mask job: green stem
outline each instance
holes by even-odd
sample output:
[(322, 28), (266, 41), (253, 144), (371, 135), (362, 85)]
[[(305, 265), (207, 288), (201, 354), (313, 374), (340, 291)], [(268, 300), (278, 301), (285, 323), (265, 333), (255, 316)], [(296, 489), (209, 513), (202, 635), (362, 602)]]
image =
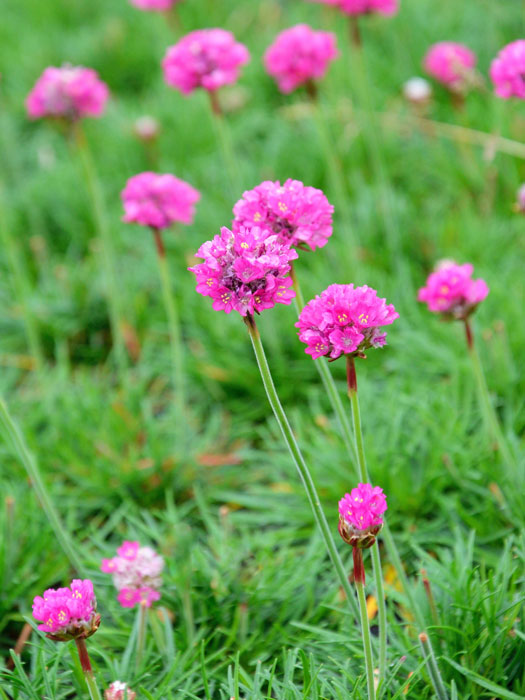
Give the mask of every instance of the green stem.
[(139, 668), (142, 660), (144, 650), (147, 624), (147, 613), (148, 609), (144, 602), (140, 602), (137, 613), (138, 615), (138, 621), (137, 644), (135, 662), (136, 660), (136, 667)]
[(245, 320), (252, 343), (256, 358), (268, 399), (299, 474), (304, 487), (316, 521), (319, 527), (331, 560), (346, 596), (351, 611), (355, 616), (357, 612), (355, 598), (325, 515), (314, 482), (298, 445), (276, 391), (262, 344), (260, 336), (253, 317), (248, 315)]
[(42, 479), (37, 462), (27, 446), (20, 430), (13, 420), (3, 399), (0, 399), (0, 430), (6, 443), (25, 468), (28, 476), (57, 539), (74, 569), (79, 573), (83, 573), (84, 567), (55, 508)]
[(235, 200), (241, 196), (241, 186), (239, 182), (239, 166), (235, 154), (232, 142), (230, 131), (226, 123), (223, 111), (216, 91), (208, 91), (212, 119), (217, 140), (219, 144), (222, 154), (226, 171), (228, 173), (231, 197)]
[(448, 695), (442, 680), (441, 676), (430, 640), (427, 634), (423, 632), (424, 633), (419, 634), (419, 640), (422, 652), (425, 659), (426, 667), (428, 672), (435, 692), (439, 700), (448, 700)]
[(362, 582), (356, 580), (355, 584), (357, 589), (361, 627), (362, 631), (364, 653), (365, 657), (368, 697), (369, 700), (375, 700), (374, 670), (373, 665), (371, 641), (364, 586)]
[(75, 639), (76, 643), (80, 662), (91, 700), (101, 700), (101, 696), (96, 683), (92, 669), (85, 641), (84, 639)]

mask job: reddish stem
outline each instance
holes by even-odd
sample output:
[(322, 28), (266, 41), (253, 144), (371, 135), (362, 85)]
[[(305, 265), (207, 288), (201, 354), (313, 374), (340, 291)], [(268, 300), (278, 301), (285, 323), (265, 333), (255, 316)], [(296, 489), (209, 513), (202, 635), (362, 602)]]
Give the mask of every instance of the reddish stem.
[(318, 99), (318, 88), (316, 84), (313, 80), (308, 80), (305, 85), (307, 93), (309, 97), (313, 103), (316, 103)]
[(362, 45), (362, 41), (358, 17), (352, 14), (349, 18), (350, 37), (352, 42), (356, 48), (360, 49)]
[(364, 585), (365, 583), (365, 572), (363, 558), (361, 549), (357, 547), (353, 547), (354, 578), (355, 581)]
[(357, 393), (357, 378), (356, 373), (354, 355), (347, 355), (347, 381), (348, 389), (349, 393)]
[(92, 669), (90, 660), (85, 641), (85, 639), (81, 638), (76, 638), (75, 641), (77, 648), (79, 656), (80, 663), (82, 668), (85, 673), (92, 673)]
[(468, 317), (464, 319), (465, 330), (466, 336), (467, 346), (470, 352), (473, 348), (474, 342), (472, 330), (469, 318)]
[(160, 258), (165, 258), (165, 249), (160, 229), (153, 227), (151, 229), (154, 236), (157, 252)]
[(216, 91), (211, 91), (211, 89), (208, 93), (213, 113), (218, 116), (223, 116), (223, 111), (219, 101), (218, 95)]

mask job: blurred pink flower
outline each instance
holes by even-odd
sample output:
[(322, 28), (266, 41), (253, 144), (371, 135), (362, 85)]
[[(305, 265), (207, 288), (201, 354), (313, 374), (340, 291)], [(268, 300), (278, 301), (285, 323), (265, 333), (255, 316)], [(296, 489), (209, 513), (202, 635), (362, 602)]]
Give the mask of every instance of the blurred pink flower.
[(497, 56), (492, 62), (490, 69), (490, 76), (494, 85), (496, 96), (507, 99), (513, 97), (521, 99), (525, 99), (525, 39), (519, 39), (507, 45), (499, 52)]
[(264, 58), (264, 64), (267, 71), (277, 82), (280, 92), (289, 93), (301, 85), (323, 77), (330, 63), (338, 56), (335, 34), (322, 31), (316, 31), (306, 24), (299, 24), (280, 33), (272, 44), (266, 51)]
[(96, 614), (96, 601), (91, 580), (87, 579), (83, 580), (76, 579), (71, 582), (70, 587), (46, 590), (43, 596), (35, 596), (33, 603), (33, 618), (43, 623), (38, 625), (38, 629), (46, 633), (49, 637), (58, 641), (64, 641), (78, 637), (85, 638), (94, 633), (100, 624), (100, 616)]
[(85, 117), (98, 117), (102, 115), (109, 93), (107, 85), (100, 80), (96, 71), (88, 68), (65, 65), (61, 68), (49, 67), (45, 69), (26, 99), (26, 107), (29, 117), (33, 119), (45, 117), (62, 117), (72, 121)]
[(418, 300), (426, 303), (430, 311), (443, 314), (444, 316), (462, 320), (467, 318), (475, 309), (479, 303), (485, 299), (490, 291), (484, 279), (472, 280), (473, 268), (472, 264), (459, 265), (452, 261), (443, 261), (434, 272), (430, 274), (426, 282), (426, 286), (420, 289), (418, 293)]
[(200, 193), (190, 185), (170, 174), (158, 174), (151, 172), (144, 172), (130, 178), (121, 194), (125, 212), (123, 219), (126, 222), (134, 222), (157, 229), (165, 228), (176, 222), (192, 224), (195, 212), (195, 204), (200, 198)]
[(425, 55), (423, 63), (424, 67), (428, 74), (440, 82), (453, 89), (460, 90), (464, 88), (468, 82), (469, 75), (471, 75), (477, 61), (476, 56), (472, 51), (462, 44), (447, 41), (443, 41), (432, 45)]
[(102, 560), (101, 571), (112, 574), (114, 584), (118, 591), (117, 598), (123, 607), (132, 607), (143, 600), (148, 607), (161, 597), (158, 591), (162, 584), (161, 574), (164, 567), (164, 559), (151, 548), (146, 546), (142, 548), (137, 541), (125, 541), (122, 546), (118, 548), (116, 557)]
[(515, 206), (515, 211), (519, 213), (525, 214), (525, 183), (518, 188)]
[(377, 13), (385, 15), (394, 15), (399, 10), (399, 0), (310, 0), (310, 1), (339, 7), (344, 12), (349, 15), (358, 15), (372, 13)]
[(131, 4), (142, 10), (161, 11), (167, 11), (181, 0), (130, 0)]
[(136, 693), (128, 687), (127, 683), (119, 681), (113, 681), (110, 685), (104, 692), (104, 700), (136, 700)]
[(280, 182), (265, 181), (251, 190), (244, 192), (243, 197), (234, 205), (233, 212), (235, 217), (233, 225), (235, 231), (240, 227), (251, 228), (255, 226), (265, 228), (278, 236), (281, 243), (301, 247), (306, 246), (312, 250), (323, 247), (332, 233), (332, 216), (334, 209), (321, 190), (304, 185), (301, 181), (288, 179), (281, 187)]
[(243, 44), (237, 42), (231, 32), (218, 28), (192, 31), (173, 46), (169, 47), (162, 63), (165, 81), (170, 85), (186, 95), (201, 87), (209, 91), (215, 91), (224, 85), (236, 82), (239, 76), (239, 68), (248, 62), (250, 57), (248, 50)]
[(359, 483), (357, 487), (353, 489), (350, 494), (347, 493), (339, 502), (339, 513), (341, 518), (352, 528), (359, 532), (383, 525), (382, 515), (387, 509), (386, 497), (381, 488), (377, 486), (373, 487), (368, 483)]

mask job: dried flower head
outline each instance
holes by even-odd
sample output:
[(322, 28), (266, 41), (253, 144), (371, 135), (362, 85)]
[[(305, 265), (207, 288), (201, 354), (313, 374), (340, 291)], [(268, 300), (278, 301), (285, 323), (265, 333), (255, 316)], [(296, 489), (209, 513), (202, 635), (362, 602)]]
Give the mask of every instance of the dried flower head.
[(158, 136), (160, 129), (159, 122), (154, 117), (147, 115), (143, 115), (136, 120), (133, 127), (134, 134), (142, 141), (147, 142), (154, 141)]
[(442, 314), (444, 318), (464, 320), (473, 312), (479, 303), (485, 299), (489, 292), (489, 288), (483, 279), (472, 280), (473, 268), (472, 264), (457, 265), (453, 260), (440, 262), (434, 272), (430, 274), (426, 282), (426, 286), (420, 289), (418, 293), (418, 300), (426, 303), (430, 311)]
[(143, 603), (148, 607), (160, 598), (159, 590), (162, 584), (161, 574), (164, 567), (164, 559), (151, 548), (146, 546), (142, 547), (135, 541), (125, 541), (117, 550), (117, 556), (110, 559), (103, 559), (101, 569), (105, 573), (112, 574), (114, 584), (118, 591), (118, 599), (123, 607), (133, 607), (138, 603)]
[(424, 57), (423, 65), (428, 74), (454, 91), (460, 92), (464, 91), (471, 81), (477, 59), (475, 54), (465, 46), (455, 42), (444, 41), (432, 45)]
[(105, 700), (136, 700), (136, 693), (128, 687), (127, 683), (119, 681), (113, 681), (110, 685), (104, 692), (104, 696)]
[(92, 581), (88, 579), (82, 580), (76, 579), (71, 582), (70, 587), (46, 590), (43, 596), (35, 596), (33, 603), (33, 618), (43, 623), (38, 625), (38, 629), (46, 633), (47, 637), (56, 641), (66, 641), (77, 638), (86, 638), (92, 635), (98, 628), (100, 624), (100, 616), (96, 612), (96, 599), (94, 594)]
[(412, 77), (403, 84), (403, 95), (407, 101), (417, 105), (424, 104), (428, 102), (432, 96), (432, 88), (429, 82), (425, 79), (421, 77)]
[(353, 489), (350, 494), (346, 494), (339, 502), (339, 531), (344, 541), (354, 547), (367, 548), (373, 545), (377, 536), (383, 525), (382, 515), (387, 509), (386, 497), (381, 488), (377, 486), (373, 487), (368, 483), (359, 483), (357, 487)]
[(500, 97), (506, 99), (513, 97), (521, 99), (525, 99), (525, 39), (519, 39), (507, 45), (499, 52), (497, 56), (492, 62), (490, 69), (490, 76), (494, 85), (495, 94)]

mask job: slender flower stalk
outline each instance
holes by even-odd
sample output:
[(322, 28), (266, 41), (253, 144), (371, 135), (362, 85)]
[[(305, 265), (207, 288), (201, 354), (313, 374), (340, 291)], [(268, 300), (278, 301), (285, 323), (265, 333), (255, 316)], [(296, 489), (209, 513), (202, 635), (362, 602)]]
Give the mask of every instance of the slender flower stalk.
[[(368, 696), (368, 700), (375, 700), (374, 668), (369, 624), (364, 586), (364, 581), (355, 575), (355, 584), (357, 591), (361, 627), (363, 639), (363, 645), (365, 660)], [(360, 566), (364, 567), (362, 560), (362, 552), (359, 548), (354, 548), (354, 572), (357, 568), (356, 563), (359, 564), (357, 560), (361, 559)]]
[(239, 165), (234, 149), (230, 130), (220, 103), (217, 92), (211, 91), (208, 94), (212, 122), (216, 137), (228, 176), (231, 196), (235, 198), (241, 190)]
[(148, 610), (146, 601), (141, 601), (137, 609), (138, 625), (136, 655), (135, 659), (137, 668), (140, 667), (143, 656), (147, 627), (147, 616)]
[(90, 698), (90, 700), (102, 700), (93, 672), (85, 640), (84, 638), (79, 638), (75, 639), (80, 662), (84, 675)]
[(448, 700), (448, 694), (444, 685), (429, 637), (425, 632), (419, 633), (419, 640), (422, 652), (431, 681), (434, 690), (437, 696), (438, 700)]

